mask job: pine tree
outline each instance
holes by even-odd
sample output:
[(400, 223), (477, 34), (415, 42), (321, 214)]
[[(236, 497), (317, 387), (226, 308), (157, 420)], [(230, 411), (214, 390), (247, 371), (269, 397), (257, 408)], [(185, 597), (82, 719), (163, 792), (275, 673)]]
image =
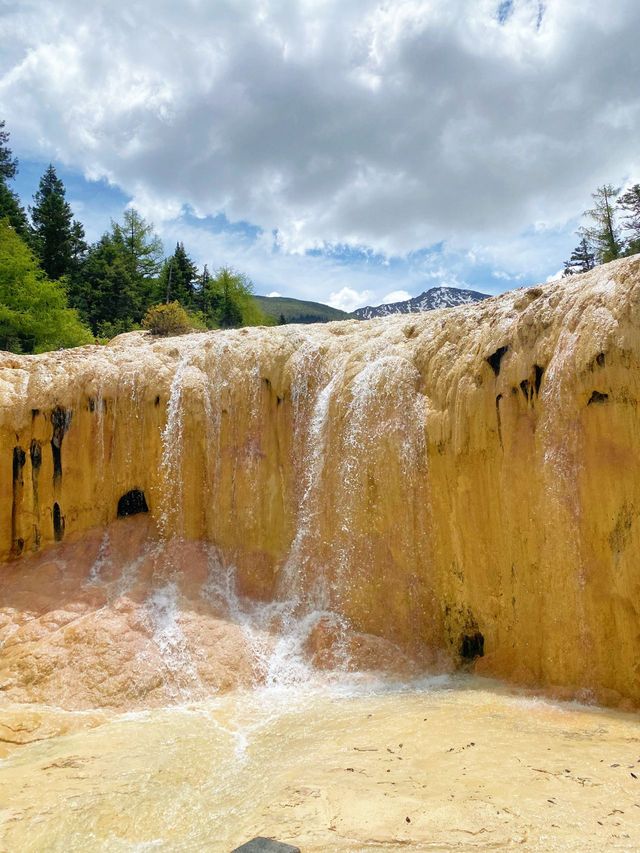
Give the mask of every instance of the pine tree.
[(80, 226), (74, 225), (74, 249), (77, 268), (69, 277), (70, 302), (90, 324), (96, 334), (106, 338), (131, 329), (140, 322), (148, 307), (157, 300), (157, 282), (155, 278), (160, 265), (162, 254), (162, 243), (153, 230), (153, 226), (147, 223), (135, 209), (125, 211), (123, 224), (112, 222), (111, 232), (106, 234), (85, 254), (84, 236)]
[(18, 165), (17, 159), (12, 156), (12, 153), (8, 145), (10, 135), (5, 129), (5, 121), (0, 119), (0, 178), (4, 181), (13, 179), (17, 173)]
[(207, 296), (211, 276), (208, 269), (208, 265), (205, 263), (202, 273), (198, 276), (196, 286), (198, 307), (205, 317), (208, 311)]
[(626, 230), (629, 234), (625, 248), (625, 254), (632, 255), (640, 252), (640, 184), (635, 184), (626, 191), (618, 200), (618, 207), (626, 214), (623, 218), (623, 222)]
[(592, 225), (580, 229), (580, 234), (593, 244), (596, 258), (599, 263), (606, 263), (621, 256), (623, 247), (618, 228), (615, 221), (615, 202), (620, 190), (615, 188), (611, 185), (602, 185), (591, 195), (595, 203), (594, 207), (584, 213), (592, 220)]
[(186, 308), (193, 309), (197, 307), (196, 291), (197, 277), (197, 267), (186, 253), (183, 243), (178, 242), (173, 255), (164, 262), (160, 277), (160, 287), (166, 303), (177, 301)]
[(162, 241), (155, 233), (152, 224), (148, 223), (133, 207), (125, 211), (123, 225), (112, 221), (112, 231), (113, 239), (124, 247), (129, 261), (132, 276), (136, 279), (151, 279), (157, 276), (160, 270), (163, 253)]
[(20, 237), (29, 243), (31, 236), (27, 215), (21, 204), (17, 195), (12, 189), (8, 187), (4, 181), (0, 179), (0, 220), (7, 219), (9, 223)]
[(91, 247), (78, 275), (71, 278), (70, 294), (72, 303), (88, 321), (96, 334), (103, 334), (107, 324), (118, 331), (127, 331), (140, 319), (147, 306), (141, 295), (132, 271), (131, 259), (121, 241), (114, 239), (113, 234), (105, 234), (98, 242)]
[(28, 242), (31, 236), (27, 217), (17, 195), (8, 185), (8, 181), (14, 179), (18, 169), (18, 160), (14, 158), (8, 145), (9, 139), (9, 134), (5, 129), (5, 121), (0, 119), (0, 220), (6, 218), (19, 236)]
[(566, 276), (587, 272), (595, 267), (595, 253), (584, 235), (579, 244), (573, 251), (571, 255), (570, 260), (564, 263), (565, 268), (563, 275)]
[(54, 167), (50, 164), (41, 179), (38, 190), (34, 196), (34, 204), (30, 211), (34, 230), (34, 245), (39, 257), (43, 269), (50, 278), (57, 280), (72, 270), (78, 224), (74, 222), (71, 208), (67, 201), (63, 182), (58, 178)]

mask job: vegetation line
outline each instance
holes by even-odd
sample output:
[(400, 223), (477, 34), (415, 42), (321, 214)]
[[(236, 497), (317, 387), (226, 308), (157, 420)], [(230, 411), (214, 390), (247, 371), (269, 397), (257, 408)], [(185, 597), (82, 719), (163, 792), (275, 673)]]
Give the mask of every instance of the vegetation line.
[(10, 184), (18, 171), (18, 161), (12, 154), (4, 121), (0, 121), (0, 350), (29, 353), (110, 340), (115, 335), (143, 327), (156, 334), (177, 334), (195, 329), (229, 328), (250, 325), (272, 325), (277, 321), (263, 312), (253, 295), (253, 285), (245, 275), (224, 266), (211, 275), (206, 264), (200, 272), (180, 241), (170, 257), (164, 258), (163, 244), (151, 225), (133, 208), (126, 210), (122, 222), (112, 221), (110, 229), (95, 244), (87, 245), (83, 225), (74, 218), (63, 185), (52, 164), (46, 169), (27, 214)]

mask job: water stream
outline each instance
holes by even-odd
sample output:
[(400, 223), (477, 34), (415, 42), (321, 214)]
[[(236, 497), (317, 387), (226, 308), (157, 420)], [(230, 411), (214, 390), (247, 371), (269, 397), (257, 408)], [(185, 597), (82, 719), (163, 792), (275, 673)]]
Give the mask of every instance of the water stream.
[(640, 759), (636, 720), (632, 716), (517, 696), (498, 684), (464, 676), (403, 684), (345, 679), (333, 684), (273, 685), (189, 704), (115, 716), (96, 727), (22, 747), (0, 763), (0, 843), (5, 850), (92, 851), (192, 850), (227, 851), (259, 834), (298, 844), (303, 851), (459, 850), (630, 851), (640, 846), (638, 781)]

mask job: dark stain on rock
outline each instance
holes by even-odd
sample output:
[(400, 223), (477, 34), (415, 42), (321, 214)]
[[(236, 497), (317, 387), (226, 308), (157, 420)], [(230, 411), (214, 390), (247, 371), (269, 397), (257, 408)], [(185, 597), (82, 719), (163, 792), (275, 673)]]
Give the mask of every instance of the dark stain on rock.
[(13, 463), (12, 467), (14, 488), (16, 484), (22, 485), (22, 470), (26, 461), (26, 453), (20, 446), (15, 446), (13, 452)]
[(536, 395), (539, 395), (540, 390), (544, 372), (544, 368), (536, 363), (534, 366), (534, 383), (535, 391)]
[(484, 656), (484, 637), (481, 632), (476, 630), (472, 633), (466, 633), (462, 634), (459, 647), (459, 653), (460, 657), (463, 662), (472, 662), (478, 658)]
[(11, 551), (14, 556), (18, 556), (22, 551), (24, 547), (24, 540), (17, 535), (18, 527), (18, 518), (21, 510), (23, 489), (23, 470), (26, 460), (26, 453), (21, 447), (17, 446), (13, 448), (12, 461), (12, 498), (11, 521)]
[(51, 413), (51, 420), (53, 427), (53, 433), (51, 442), (53, 461), (53, 467), (54, 485), (58, 482), (62, 476), (61, 448), (64, 437), (69, 428), (71, 422), (72, 412), (62, 407), (56, 407)]
[(486, 358), (487, 363), (489, 364), (493, 371), (496, 376), (498, 376), (500, 372), (501, 364), (502, 359), (508, 350), (508, 346), (503, 346), (498, 348), (495, 352)]
[(600, 404), (607, 402), (609, 399), (609, 394), (605, 393), (594, 390), (587, 404), (587, 405)]
[(55, 541), (62, 541), (64, 535), (65, 523), (64, 517), (62, 516), (59, 504), (56, 501), (53, 506), (53, 514), (52, 512), (54, 535)]
[(33, 438), (30, 444), (30, 456), (32, 468), (34, 472), (38, 473), (42, 463), (42, 454), (40, 442)]
[(39, 515), (39, 474), (42, 463), (42, 448), (40, 442), (35, 439), (31, 439), (29, 452), (31, 463), (32, 493), (33, 497), (34, 533), (34, 541), (33, 545), (34, 549), (38, 549), (40, 544)]
[(145, 497), (144, 492), (138, 489), (133, 489), (121, 496), (118, 502), (117, 511), (117, 517), (123, 517), (148, 512), (148, 506)]
[(613, 554), (620, 554), (627, 546), (631, 538), (632, 528), (635, 515), (633, 507), (626, 503), (621, 508), (617, 516), (614, 527), (608, 537), (609, 542), (609, 546)]

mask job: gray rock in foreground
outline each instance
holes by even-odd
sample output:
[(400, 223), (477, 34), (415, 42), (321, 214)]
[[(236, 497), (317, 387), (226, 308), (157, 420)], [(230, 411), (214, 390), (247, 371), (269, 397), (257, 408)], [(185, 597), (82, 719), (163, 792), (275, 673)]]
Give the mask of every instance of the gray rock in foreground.
[(299, 848), (275, 840), (262, 837), (256, 837), (232, 851), (232, 853), (301, 853)]

